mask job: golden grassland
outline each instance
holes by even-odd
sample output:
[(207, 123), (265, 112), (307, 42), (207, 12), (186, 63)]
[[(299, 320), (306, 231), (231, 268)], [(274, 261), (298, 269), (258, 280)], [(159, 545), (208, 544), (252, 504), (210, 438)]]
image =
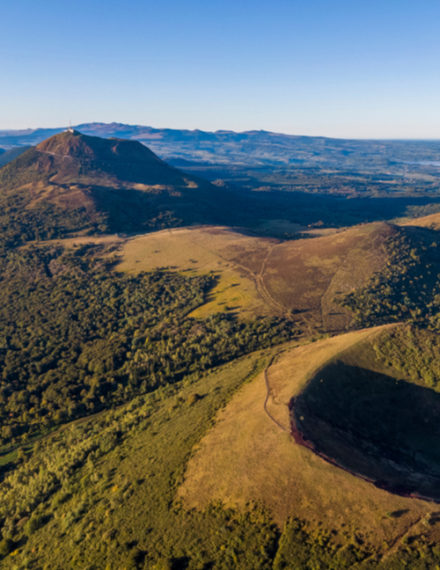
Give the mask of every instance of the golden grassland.
[(156, 269), (160, 267), (181, 271), (186, 271), (199, 274), (213, 271), (218, 277), (218, 282), (206, 304), (195, 311), (192, 316), (203, 317), (219, 312), (230, 311), (236, 312), (245, 318), (256, 314), (263, 315), (273, 314), (271, 308), (266, 306), (258, 293), (252, 274), (231, 259), (235, 255), (245, 255), (254, 250), (259, 250), (264, 253), (274, 240), (251, 237), (224, 228), (214, 227), (196, 227), (165, 230), (137, 237), (126, 241), (120, 250), (121, 262), (118, 267), (119, 270), (134, 273)]
[(403, 226), (413, 226), (430, 228), (436, 230), (440, 230), (440, 213), (436, 213), (416, 218), (403, 219), (398, 223)]
[[(309, 378), (328, 361), (340, 353), (384, 331), (386, 326), (349, 333), (303, 346), (285, 349), (268, 369), (268, 380), (270, 391), (267, 410), (273, 419), (265, 412), (264, 405), (267, 392), (264, 372), (240, 390), (224, 410), (218, 413), (215, 425), (198, 446), (188, 465), (184, 482), (179, 491), (180, 496), (188, 508), (204, 508), (211, 502), (220, 502), (227, 506), (242, 507), (251, 502), (261, 503), (267, 507), (280, 526), (290, 517), (298, 517), (308, 522), (311, 528), (321, 524), (342, 533), (355, 533), (364, 541), (388, 553), (409, 536), (424, 533), (437, 540), (435, 528), (428, 528), (428, 520), (439, 510), (433, 503), (397, 496), (381, 489), (327, 462), (308, 449), (296, 444), (288, 432), (290, 427), (288, 404), (292, 397), (300, 392)], [(288, 431), (283, 431), (274, 419)]]
[(121, 261), (117, 269), (133, 273), (165, 267), (171, 269), (196, 273), (216, 272), (218, 282), (206, 304), (196, 310), (192, 316), (204, 317), (217, 312), (229, 311), (234, 312), (245, 318), (257, 315), (284, 315), (299, 323), (308, 325), (313, 330), (320, 327), (336, 331), (343, 330), (350, 322), (350, 315), (335, 303), (335, 297), (349, 292), (367, 282), (369, 278), (386, 263), (383, 242), (393, 231), (390, 225), (375, 222), (313, 238), (288, 241), (249, 236), (221, 227), (200, 227), (165, 230), (129, 239), (122, 243), (120, 249)]

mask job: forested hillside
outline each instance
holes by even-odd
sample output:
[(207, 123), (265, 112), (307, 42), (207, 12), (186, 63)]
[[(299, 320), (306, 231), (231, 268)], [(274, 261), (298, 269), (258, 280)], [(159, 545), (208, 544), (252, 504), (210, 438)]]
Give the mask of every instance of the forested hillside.
[(136, 395), (151, 391), (165, 384), (174, 382), (191, 373), (203, 371), (251, 351), (293, 338), (297, 331), (288, 321), (266, 318), (244, 323), (229, 315), (218, 315), (205, 320), (187, 318), (188, 313), (201, 304), (215, 283), (214, 276), (187, 277), (178, 273), (159, 271), (132, 277), (113, 271), (111, 263), (99, 259), (92, 248), (84, 247), (65, 253), (62, 248), (31, 248), (12, 252), (1, 258), (0, 361), (2, 380), (0, 397), (1, 431), (2, 443), (25, 439), (34, 434), (44, 432), (48, 427), (125, 402)]
[(438, 330), (440, 323), (440, 255), (438, 249), (440, 245), (438, 232), (423, 228), (414, 228), (408, 227), (388, 240), (389, 261), (386, 268), (376, 274), (366, 286), (347, 295), (340, 300), (341, 304), (350, 309), (358, 326), (365, 327), (387, 322), (400, 321), (412, 321)]

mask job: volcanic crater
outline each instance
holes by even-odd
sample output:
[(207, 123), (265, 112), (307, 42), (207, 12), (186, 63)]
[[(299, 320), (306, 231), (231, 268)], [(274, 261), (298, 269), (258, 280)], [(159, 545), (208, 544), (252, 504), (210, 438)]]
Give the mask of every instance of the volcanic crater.
[(336, 360), (321, 368), (311, 379), (302, 392), (290, 402), (292, 431), (296, 441), (330, 462), (393, 493), (440, 502), (440, 394), (431, 389), (369, 369)]

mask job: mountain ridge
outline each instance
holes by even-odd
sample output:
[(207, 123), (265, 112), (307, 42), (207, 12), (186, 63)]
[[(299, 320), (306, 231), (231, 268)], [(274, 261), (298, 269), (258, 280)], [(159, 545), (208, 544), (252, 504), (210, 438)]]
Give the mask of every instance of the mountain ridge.
[[(404, 171), (407, 162), (430, 161), (435, 163), (440, 160), (440, 140), (412, 140), (348, 139), (317, 136), (296, 135), (263, 130), (250, 130), (239, 132), (228, 130), (207, 131), (196, 129), (155, 128), (150, 126), (92, 122), (80, 124), (72, 127), (86, 134), (100, 136), (105, 138), (116, 137), (142, 141), (163, 158), (177, 158), (216, 164), (240, 164), (252, 166), (301, 164), (305, 166), (328, 165), (339, 168), (345, 168), (354, 162), (359, 167), (368, 168), (372, 162), (380, 160), (380, 165)], [(0, 130), (0, 147), (7, 149), (16, 146), (37, 144), (46, 138), (63, 131), (66, 127), (22, 130)]]

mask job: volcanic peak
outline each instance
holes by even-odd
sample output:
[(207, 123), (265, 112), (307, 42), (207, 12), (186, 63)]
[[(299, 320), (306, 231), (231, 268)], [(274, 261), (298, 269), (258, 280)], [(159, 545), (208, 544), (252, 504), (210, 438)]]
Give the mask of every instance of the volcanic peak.
[(123, 139), (103, 139), (99, 137), (85, 135), (77, 131), (69, 130), (52, 136), (22, 154), (15, 160), (6, 165), (0, 172), (0, 186), (19, 187), (25, 184), (39, 185), (56, 184), (68, 185), (75, 184), (117, 188), (141, 185), (147, 189), (151, 187), (196, 188), (203, 184), (164, 162), (140, 142)]
[(83, 160), (105, 161), (144, 162), (152, 162), (156, 164), (163, 164), (165, 163), (143, 144), (137, 141), (116, 138), (106, 139), (93, 136), (85, 135), (75, 130), (69, 130), (55, 135), (43, 141), (36, 146), (36, 150), (40, 152), (56, 156), (76, 158)]

